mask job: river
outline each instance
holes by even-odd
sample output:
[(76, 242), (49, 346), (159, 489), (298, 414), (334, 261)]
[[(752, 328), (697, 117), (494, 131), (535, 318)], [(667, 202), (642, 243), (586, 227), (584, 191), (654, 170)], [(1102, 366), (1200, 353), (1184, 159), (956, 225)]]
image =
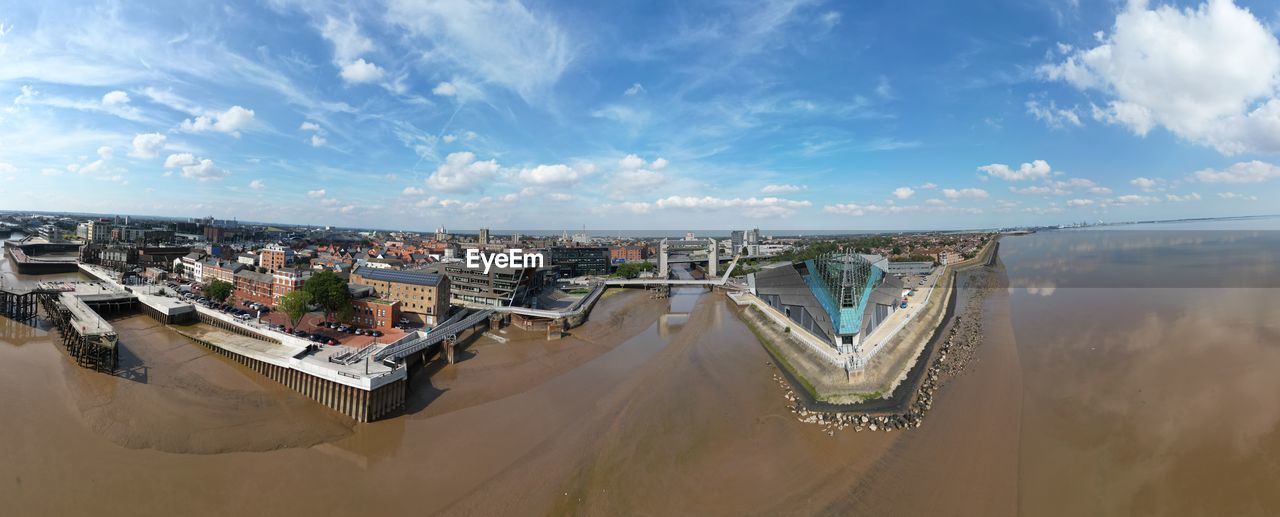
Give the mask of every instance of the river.
[(589, 322), (558, 342), (513, 328), (471, 339), (454, 366), (433, 365), (415, 375), (405, 416), (357, 426), (183, 340), (142, 318), (119, 319), (123, 347), (138, 349), (155, 382), (106, 377), (77, 369), (40, 329), (6, 324), (0, 343), (0, 495), (14, 514), (400, 514), (926, 514), (979, 515), (1280, 514), (1277, 468), (1280, 371), (1280, 307), (1272, 302), (1280, 277), (1271, 255), (1280, 245), (1275, 231), (1213, 231), (1168, 227), (1109, 231), (1056, 231), (1003, 239), (995, 277), (1001, 287), (982, 299), (984, 340), (965, 372), (941, 387), (922, 428), (901, 432), (826, 432), (796, 420), (772, 376), (777, 371), (725, 296), (695, 288), (678, 289), (666, 300), (636, 289), (600, 301)]

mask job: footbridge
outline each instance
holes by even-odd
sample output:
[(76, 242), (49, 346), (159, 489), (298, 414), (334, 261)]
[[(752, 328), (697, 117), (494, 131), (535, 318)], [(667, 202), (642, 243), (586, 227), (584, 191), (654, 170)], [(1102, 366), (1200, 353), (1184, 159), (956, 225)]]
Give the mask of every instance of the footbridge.
[(406, 358), (423, 351), (446, 340), (456, 340), (458, 334), (474, 326), (486, 321), (496, 312), (492, 309), (485, 309), (472, 311), (464, 309), (439, 325), (417, 338), (402, 341), (388, 346), (374, 354), (374, 360), (386, 363), (396, 363), (403, 362)]
[(738, 255), (732, 259), (722, 277), (702, 280), (658, 278), (614, 279), (608, 280), (603, 283), (609, 286), (689, 286), (698, 285), (715, 287), (719, 286), (734, 289), (740, 289), (744, 287), (729, 282), (729, 278), (742, 256)]

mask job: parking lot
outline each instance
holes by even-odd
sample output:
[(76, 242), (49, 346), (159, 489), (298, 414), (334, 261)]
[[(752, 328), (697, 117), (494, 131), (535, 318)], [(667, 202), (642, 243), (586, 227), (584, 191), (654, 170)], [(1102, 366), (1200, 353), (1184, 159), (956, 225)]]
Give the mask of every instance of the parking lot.
[[(407, 332), (398, 328), (385, 331), (349, 326), (334, 328), (325, 325), (324, 314), (320, 312), (307, 313), (299, 323), (298, 328), (292, 328), (287, 315), (268, 307), (232, 297), (224, 304), (217, 304), (211, 301), (201, 302), (202, 296), (197, 285), (190, 295), (179, 295), (187, 300), (230, 314), (251, 325), (264, 327), (265, 331), (287, 333), (306, 338), (314, 342), (360, 348), (374, 344), (384, 344), (396, 341), (404, 336)], [(180, 290), (180, 285), (175, 284), (166, 286), (175, 291)]]

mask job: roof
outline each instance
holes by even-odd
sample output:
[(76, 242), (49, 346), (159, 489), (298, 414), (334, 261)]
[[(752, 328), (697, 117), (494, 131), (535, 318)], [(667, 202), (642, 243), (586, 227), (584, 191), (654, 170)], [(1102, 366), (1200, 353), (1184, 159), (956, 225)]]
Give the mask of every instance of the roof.
[(365, 267), (361, 267), (352, 272), (363, 278), (388, 282), (427, 286), (438, 286), (441, 282), (443, 277), (439, 274), (414, 271), (377, 269)]

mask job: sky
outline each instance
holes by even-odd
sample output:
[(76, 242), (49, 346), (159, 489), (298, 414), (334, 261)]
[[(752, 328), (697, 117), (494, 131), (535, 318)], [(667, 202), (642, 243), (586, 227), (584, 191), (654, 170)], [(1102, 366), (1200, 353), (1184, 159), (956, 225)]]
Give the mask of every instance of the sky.
[(808, 0), (576, 2), (371, 0), (346, 4), (317, 1), (215, 2), (0, 2), (0, 209), (180, 216), (390, 229), (798, 229), (867, 230), (980, 228), (1064, 223), (1271, 214), (1280, 199), (1280, 10), (1272, 1), (1132, 2), (1073, 0), (854, 2)]

